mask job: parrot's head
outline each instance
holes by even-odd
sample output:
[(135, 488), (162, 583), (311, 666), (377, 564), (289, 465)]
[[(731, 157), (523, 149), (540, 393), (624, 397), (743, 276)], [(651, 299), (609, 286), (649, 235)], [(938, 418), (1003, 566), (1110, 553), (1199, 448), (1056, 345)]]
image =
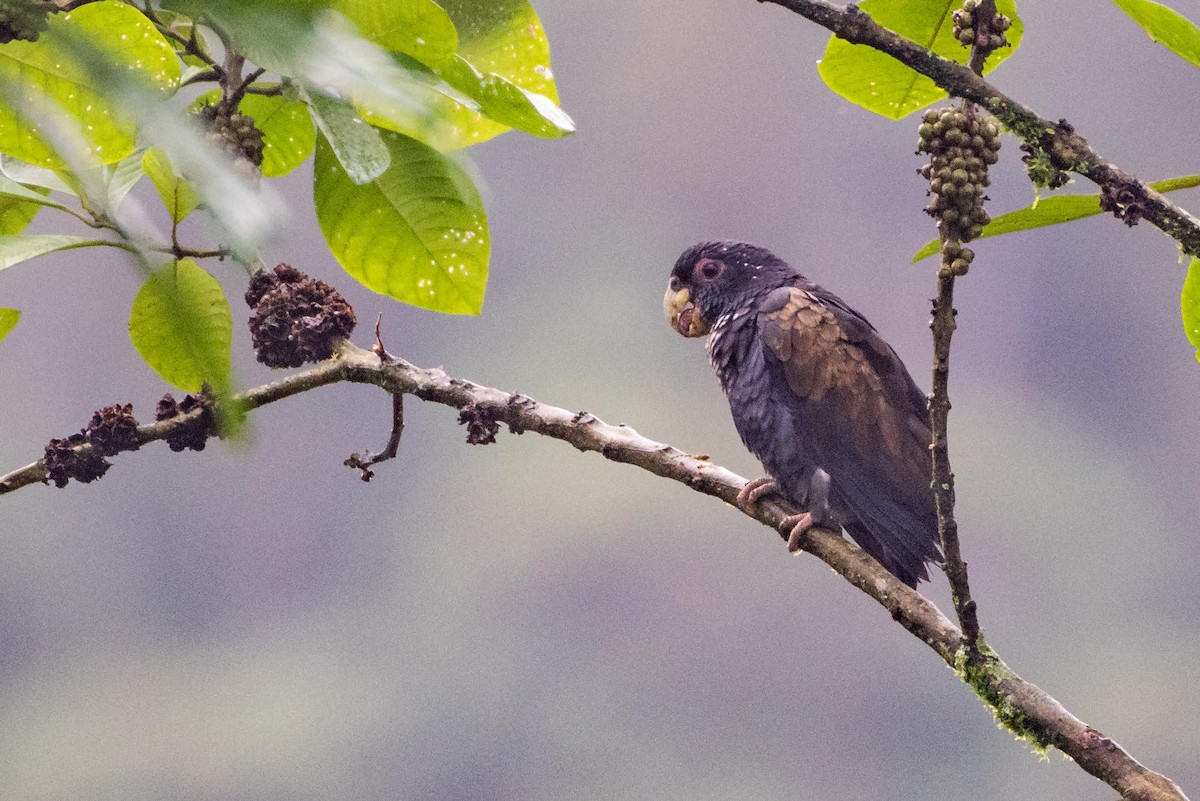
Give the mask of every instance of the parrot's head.
[(663, 302), (664, 312), (672, 328), (685, 337), (697, 337), (706, 335), (715, 321), (722, 315), (740, 308), (749, 308), (755, 299), (789, 282), (797, 276), (796, 271), (768, 250), (750, 244), (731, 241), (699, 243), (683, 252), (673, 268)]

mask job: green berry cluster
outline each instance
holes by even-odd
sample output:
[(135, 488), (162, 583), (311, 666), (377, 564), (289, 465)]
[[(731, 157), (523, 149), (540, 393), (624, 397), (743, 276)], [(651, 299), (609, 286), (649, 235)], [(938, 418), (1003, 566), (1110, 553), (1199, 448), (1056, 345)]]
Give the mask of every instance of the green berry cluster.
[(977, 22), (978, 0), (965, 0), (961, 9), (955, 11), (952, 16), (954, 37), (965, 46), (985, 46), (990, 51), (1009, 45), (1004, 33), (1011, 27), (1011, 19), (1003, 14), (996, 13), (983, 32), (988, 38), (984, 41), (977, 40), (979, 32)]
[(996, 121), (989, 118), (983, 119), (951, 107), (927, 111), (919, 128), (918, 152), (930, 154), (930, 162), (919, 169), (919, 174), (931, 183), (929, 193), (934, 197), (925, 211), (938, 221), (943, 240), (943, 262), (956, 274), (965, 274), (974, 254), (960, 244), (978, 238), (991, 218), (983, 207), (985, 189), (989, 186), (988, 167), (998, 161), (1000, 128)]
[(6, 44), (13, 41), (37, 41), (41, 33), (47, 30), (50, 8), (37, 0), (0, 0), (0, 44)]
[(253, 117), (222, 104), (203, 106), (198, 110), (197, 115), (213, 144), (237, 158), (244, 159), (256, 167), (260, 167), (263, 161), (264, 143), (264, 134), (256, 125)]

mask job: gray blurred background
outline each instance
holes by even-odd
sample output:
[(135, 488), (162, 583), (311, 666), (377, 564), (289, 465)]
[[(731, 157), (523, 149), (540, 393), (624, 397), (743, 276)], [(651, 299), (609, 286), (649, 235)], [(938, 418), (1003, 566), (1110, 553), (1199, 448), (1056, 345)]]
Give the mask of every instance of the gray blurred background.
[[(340, 463), (352, 451), (383, 446), (390, 401), (371, 387), (334, 386), (256, 412), (250, 441), (175, 455), (159, 444), (120, 458), (101, 484), (28, 488), (0, 502), (0, 799), (925, 799), (1112, 798), (1114, 793), (1053, 752), (1044, 760), (1005, 733), (937, 657), (811, 556), (789, 557), (774, 533), (683, 487), (531, 435), (469, 448), (452, 410), (411, 401), (401, 455), (366, 485)], [(815, 74), (826, 34), (795, 15), (747, 0), (585, 3), (539, 0), (562, 98), (580, 133), (558, 143), (509, 134), (470, 152), (490, 186), (492, 280), (481, 318), (451, 318), (404, 307), (357, 287), (328, 256), (310, 209), (311, 163), (280, 183), (294, 216), (271, 255), (339, 285), (359, 310), (361, 344), (378, 310), (389, 347), (410, 360), (621, 423), (754, 476), (760, 469), (739, 442), (700, 343), (675, 336), (661, 320), (660, 293), (677, 253), (696, 240), (736, 236), (770, 247), (867, 314), (927, 388), (933, 264), (909, 265), (909, 256), (934, 234), (916, 169), (914, 120), (890, 124), (832, 96)], [(1200, 794), (1200, 536), (1199, 366), (1179, 327), (1178, 299), (1184, 273), (1172, 242), (1153, 228), (1097, 217), (1075, 225), (979, 242), (977, 264), (960, 286), (952, 379), (953, 441), (962, 534), (988, 639), (1020, 671), (1192, 794)], [(0, 300), (26, 314), (0, 350), (0, 472), (34, 460), (47, 439), (77, 430), (100, 404), (131, 401), (145, 420), (166, 388), (130, 347), (124, 323), (140, 274), (114, 251), (41, 258), (0, 275)], [(1049, 118), (1066, 117), (1108, 158), (1148, 180), (1200, 172), (1195, 119), (1200, 73), (1160, 48), (1110, 4), (1025, 3), (1025, 45), (993, 80)], [(1032, 199), (1009, 137), (991, 189), (993, 215)], [(234, 356), (244, 386), (269, 381), (239, 323)], [(235, 265), (215, 266), (233, 298), (245, 287)], [(948, 609), (944, 578), (926, 591)], [(1175, 196), (1196, 211), (1200, 191)], [(45, 211), (36, 231), (62, 224)]]

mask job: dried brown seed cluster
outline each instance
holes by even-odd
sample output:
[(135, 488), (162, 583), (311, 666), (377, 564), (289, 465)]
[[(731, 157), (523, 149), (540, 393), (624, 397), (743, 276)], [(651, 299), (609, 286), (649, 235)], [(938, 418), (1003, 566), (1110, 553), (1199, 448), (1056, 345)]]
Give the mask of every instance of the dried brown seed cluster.
[(122, 451), (137, 450), (140, 446), (137, 436), (138, 423), (132, 414), (132, 404), (114, 404), (97, 410), (86, 428), (82, 432), (88, 442), (95, 446), (103, 456), (112, 456)]
[[(1005, 33), (1011, 26), (1011, 18), (997, 12), (987, 26), (977, 25), (979, 6), (978, 0), (965, 0), (961, 9), (955, 11), (952, 16), (954, 37), (965, 46), (981, 46), (990, 51), (1009, 45)], [(980, 41), (981, 34), (988, 38)]]
[[(45, 448), (44, 461), (47, 471), (47, 479), (61, 489), (72, 479), (85, 483), (89, 483), (102, 477), (111, 465), (104, 457), (114, 455), (122, 451), (138, 450), (140, 444), (137, 437), (137, 422), (132, 413), (132, 404), (114, 404), (95, 411), (88, 425), (78, 433), (63, 439), (52, 439)], [(79, 450), (85, 444), (93, 447)]]
[(1135, 225), (1145, 214), (1147, 201), (1145, 189), (1135, 181), (1111, 180), (1101, 186), (1100, 208), (1104, 211), (1110, 212), (1118, 219), (1122, 220), (1129, 226)]
[(990, 185), (987, 168), (998, 160), (1000, 126), (991, 118), (983, 119), (955, 107), (927, 111), (919, 128), (918, 152), (930, 154), (930, 162), (917, 171), (931, 183), (929, 193), (933, 198), (926, 211), (937, 220), (945, 243), (959, 248), (948, 253), (943, 247), (943, 262), (960, 274), (965, 273), (974, 253), (961, 247), (957, 243), (968, 242), (979, 237), (990, 218), (983, 206), (986, 188)]
[(176, 402), (171, 394), (165, 394), (156, 407), (155, 420), (161, 421), (188, 414), (197, 409), (202, 410), (197, 419), (191, 423), (177, 428), (166, 436), (166, 440), (171, 450), (178, 453), (186, 449), (198, 451), (204, 450), (208, 437), (215, 434), (215, 420), (213, 415), (211, 398), (204, 391), (197, 395), (188, 394), (182, 401)]
[(297, 367), (306, 362), (317, 362), (331, 357), (337, 340), (349, 336), (356, 323), (354, 310), (339, 292), (326, 283), (311, 278), (287, 264), (280, 264), (272, 271), (261, 270), (251, 280), (244, 299), (254, 312), (249, 321), (253, 342), (259, 361), (271, 367)]
[(48, 29), (50, 7), (36, 0), (0, 0), (0, 44), (6, 44), (13, 41), (25, 41), (34, 42), (38, 40), (41, 33)]
[(492, 444), (496, 442), (496, 436), (499, 431), (499, 424), (494, 411), (472, 404), (459, 411), (458, 424), (467, 426), (467, 443), (474, 445)]
[(265, 145), (263, 132), (258, 128), (253, 117), (238, 111), (235, 108), (222, 104), (202, 106), (196, 113), (213, 144), (236, 158), (245, 159), (257, 168), (262, 164)]

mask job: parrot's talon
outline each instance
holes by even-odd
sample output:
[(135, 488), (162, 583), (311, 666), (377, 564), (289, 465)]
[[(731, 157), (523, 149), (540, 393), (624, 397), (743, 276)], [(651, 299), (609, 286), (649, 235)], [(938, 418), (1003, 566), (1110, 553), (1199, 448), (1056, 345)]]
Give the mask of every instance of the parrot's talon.
[(736, 497), (737, 504), (743, 508), (755, 505), (762, 498), (773, 493), (778, 493), (780, 489), (778, 484), (772, 477), (765, 476), (750, 481), (739, 491)]
[(815, 526), (812, 514), (808, 512), (787, 516), (779, 524), (780, 532), (788, 532), (787, 545), (789, 552), (795, 553), (801, 550), (800, 542), (806, 532)]

